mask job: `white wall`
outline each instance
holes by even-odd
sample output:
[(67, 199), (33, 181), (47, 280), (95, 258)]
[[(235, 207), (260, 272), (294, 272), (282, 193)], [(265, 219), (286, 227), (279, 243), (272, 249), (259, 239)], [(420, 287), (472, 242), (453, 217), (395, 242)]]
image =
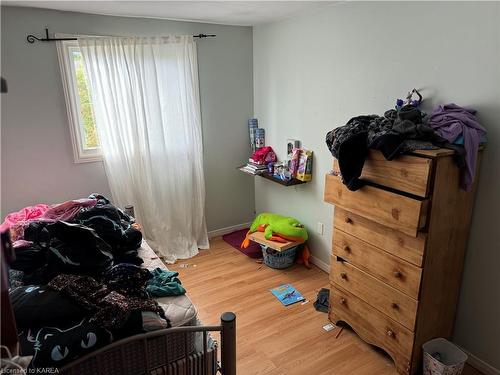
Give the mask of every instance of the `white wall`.
[(249, 149), (246, 123), (253, 111), (252, 52), (252, 28), (246, 27), (226, 26), (150, 19), (115, 17), (17, 7), (2, 7), (1, 43), (2, 75), (8, 80), (9, 92), (1, 95), (2, 112), (1, 117), (1, 217), (7, 213), (38, 202), (53, 203), (98, 192), (110, 195), (102, 162), (78, 164), (73, 163), (69, 129), (55, 43), (38, 43), (31, 45), (26, 42), (27, 34), (41, 34), (47, 25), (51, 32), (98, 35), (151, 35), (213, 33), (218, 37), (198, 41), (198, 51), (206, 184), (206, 213), (208, 230), (213, 230), (250, 221), (254, 210), (254, 188), (251, 180), (234, 168), (248, 158)]
[[(426, 110), (430, 111), (435, 105), (450, 102), (475, 107), (480, 120), (489, 131), (489, 143), (483, 160), (455, 332), (455, 341), (491, 365), (500, 368), (500, 274), (498, 226), (500, 222), (500, 177), (498, 173), (500, 161), (500, 12), (498, 3), (418, 3), (348, 2), (286, 20), (254, 28), (254, 113), (266, 131), (267, 142), (283, 157), (285, 140), (290, 137), (300, 139), (305, 147), (314, 151), (314, 175), (311, 183), (289, 189), (262, 179), (256, 179), (256, 212), (269, 211), (294, 216), (305, 223), (311, 232), (311, 252), (320, 262), (329, 263), (331, 250), (332, 222), (332, 206), (323, 202), (324, 174), (331, 169), (332, 158), (324, 142), (326, 131), (345, 124), (350, 118), (360, 114), (379, 114), (394, 106), (395, 100), (414, 87), (420, 89), (426, 100)], [(318, 221), (325, 224), (325, 234), (321, 236), (315, 233)]]

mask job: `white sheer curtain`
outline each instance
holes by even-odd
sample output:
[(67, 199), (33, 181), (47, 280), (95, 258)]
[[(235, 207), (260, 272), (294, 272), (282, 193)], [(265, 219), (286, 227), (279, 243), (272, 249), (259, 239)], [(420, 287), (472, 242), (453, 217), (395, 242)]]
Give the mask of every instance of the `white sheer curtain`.
[(170, 262), (191, 257), (198, 253), (198, 248), (209, 248), (204, 212), (205, 191), (202, 158), (202, 142), (196, 45), (191, 36), (170, 36), (166, 37), (109, 37), (83, 37), (78, 40), (87, 73), (106, 170), (114, 202), (119, 205), (134, 204), (136, 216), (144, 228), (144, 233), (150, 244)]

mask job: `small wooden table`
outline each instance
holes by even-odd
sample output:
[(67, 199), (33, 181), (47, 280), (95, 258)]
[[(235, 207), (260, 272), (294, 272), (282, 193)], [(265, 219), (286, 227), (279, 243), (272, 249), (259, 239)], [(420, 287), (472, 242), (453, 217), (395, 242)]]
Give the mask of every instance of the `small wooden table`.
[(258, 231), (249, 235), (249, 239), (262, 245), (264, 245), (270, 248), (280, 252), (299, 245), (303, 243), (305, 241), (294, 242), (290, 241), (284, 242), (279, 242), (268, 240), (265, 237), (263, 232), (258, 232)]

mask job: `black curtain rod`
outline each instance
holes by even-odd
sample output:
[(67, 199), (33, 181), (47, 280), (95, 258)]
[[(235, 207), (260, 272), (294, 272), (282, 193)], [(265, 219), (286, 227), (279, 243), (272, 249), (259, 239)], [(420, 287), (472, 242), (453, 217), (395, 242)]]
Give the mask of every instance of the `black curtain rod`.
[[(77, 38), (50, 38), (49, 35), (48, 28), (46, 28), (45, 31), (45, 38), (40, 38), (30, 34), (30, 35), (27, 36), (27, 41), (32, 44), (36, 41), (46, 42), (59, 41), (68, 41), (77, 40)], [(200, 33), (200, 34), (193, 35), (194, 38), (200, 38), (216, 37), (216, 35), (214, 34), (204, 34)]]

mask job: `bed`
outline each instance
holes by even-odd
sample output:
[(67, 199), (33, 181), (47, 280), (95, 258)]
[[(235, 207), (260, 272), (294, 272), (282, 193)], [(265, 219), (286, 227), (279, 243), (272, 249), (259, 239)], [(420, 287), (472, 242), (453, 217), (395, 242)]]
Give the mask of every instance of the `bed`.
[[(162, 374), (190, 375), (235, 374), (235, 314), (223, 313), (219, 325), (204, 327), (198, 319), (196, 308), (177, 279), (175, 285), (182, 290), (177, 293), (154, 293), (145, 287), (154, 273), (172, 274), (144, 240), (132, 217), (125, 214), (102, 196), (94, 194), (87, 198), (50, 206), (42, 205), (27, 208), (8, 216), (2, 226), (2, 272), (6, 271), (5, 265), (10, 264), (8, 304), (2, 303), (2, 317), (13, 305), (18, 331), (11, 334), (14, 343), (19, 342), (22, 355), (34, 356), (29, 371), (56, 370), (64, 374)], [(220, 332), (219, 344), (209, 332)], [(13, 241), (23, 242), (18, 246), (9, 240), (13, 234)], [(155, 299), (154, 295), (170, 295)], [(5, 223), (9, 220), (9, 227), (5, 230)], [(8, 342), (2, 334), (2, 343)], [(2, 282), (2, 292), (6, 291)], [(29, 210), (29, 221), (26, 214)]]
[[(236, 374), (235, 317), (233, 313), (222, 313), (220, 326), (203, 326), (197, 317), (197, 310), (187, 294), (182, 296), (158, 298), (159, 302), (168, 305), (166, 312), (171, 322), (172, 328), (152, 332), (133, 336), (113, 343), (71, 363), (61, 369), (61, 374), (121, 374), (184, 375), (214, 375), (219, 372), (225, 375), (231, 375)], [(166, 269), (165, 265), (144, 240), (138, 253), (144, 261), (143, 266), (151, 270), (158, 267)], [(218, 344), (208, 332), (220, 332), (221, 338), (221, 362), (218, 361)]]

